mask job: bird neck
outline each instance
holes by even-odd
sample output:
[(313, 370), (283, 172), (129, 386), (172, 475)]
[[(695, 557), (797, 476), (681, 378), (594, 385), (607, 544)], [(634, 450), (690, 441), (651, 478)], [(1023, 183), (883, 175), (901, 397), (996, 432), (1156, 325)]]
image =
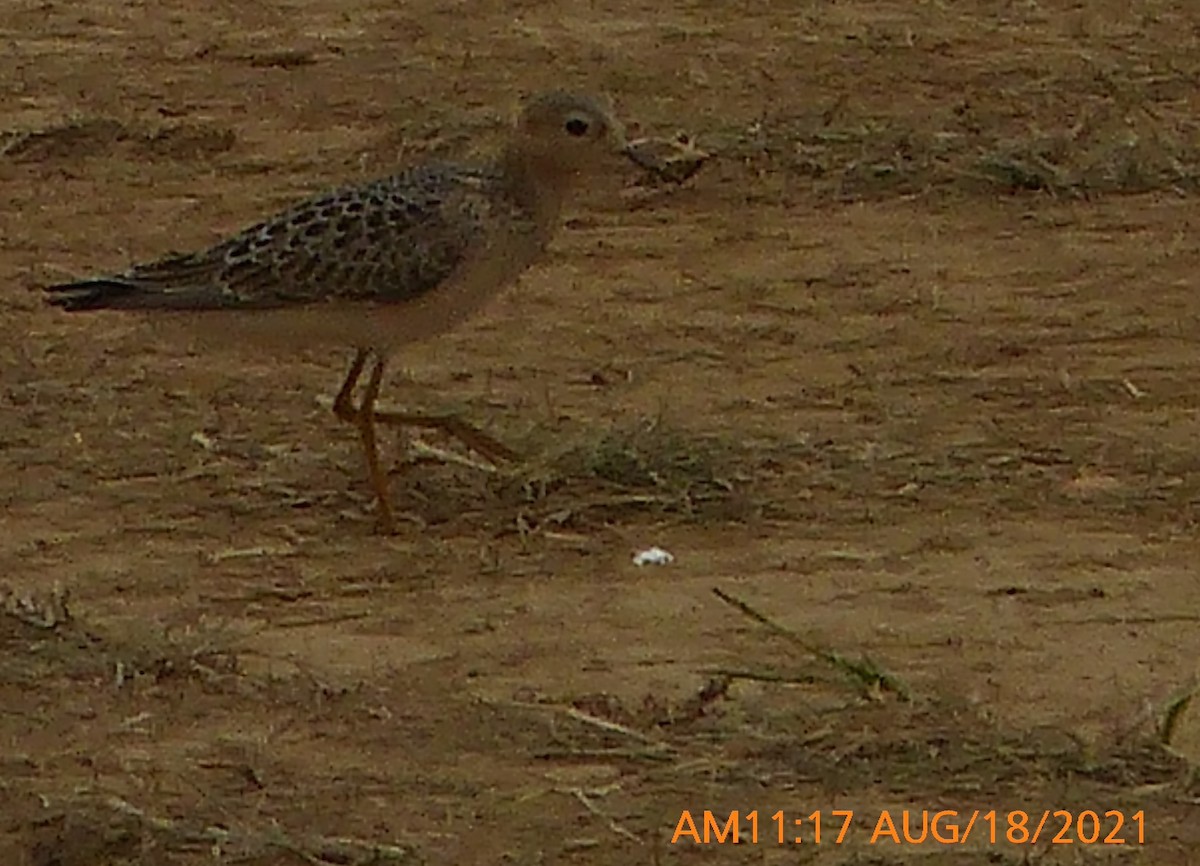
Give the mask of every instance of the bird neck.
[(577, 179), (577, 172), (563, 165), (550, 154), (540, 153), (515, 143), (504, 149), (499, 155), (498, 162), (499, 173), (511, 197), (517, 204), (531, 213), (540, 225), (550, 228), (557, 222), (565, 197)]

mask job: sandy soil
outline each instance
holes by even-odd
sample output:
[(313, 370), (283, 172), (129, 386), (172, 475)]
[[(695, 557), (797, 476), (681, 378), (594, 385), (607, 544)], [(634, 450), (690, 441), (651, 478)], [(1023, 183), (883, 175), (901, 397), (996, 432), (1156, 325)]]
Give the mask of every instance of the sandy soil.
[[(0, 619), (0, 858), (10, 864), (445, 863), (1190, 864), (1200, 844), (1200, 709), (1191, 708), (1200, 655), (1200, 396), (1197, 209), (1200, 19), (1187, 3), (873, 3), (408, 2), (9, 2), (0, 9), (0, 460), (0, 559), (7, 611)], [(396, 537), (375, 536), (358, 442), (317, 400), (335, 391), (350, 353), (215, 354), (194, 350), (118, 315), (66, 316), (41, 304), (39, 286), (204, 244), (308, 193), (429, 155), (487, 145), (520, 94), (558, 83), (612, 93), (623, 115), (656, 135), (686, 129), (719, 156), (682, 188), (644, 189), (635, 173), (603, 180), (581, 198), (547, 262), (474, 324), (408, 355), (387, 400), (460, 413), (519, 447), (529, 462), (494, 473), (431, 465), (395, 475), (395, 504), (410, 517)], [(899, 845), (869, 841), (880, 810), (998, 810), (1001, 839)], [(1123, 813), (1125, 844), (1013, 844), (1004, 838), (1008, 810)], [(671, 843), (685, 810), (761, 814), (757, 844)], [(773, 813), (827, 815), (822, 844), (778, 845)], [(672, 564), (636, 568), (631, 555), (654, 544), (674, 553)], [(832, 842), (833, 809), (855, 812), (842, 845)]]

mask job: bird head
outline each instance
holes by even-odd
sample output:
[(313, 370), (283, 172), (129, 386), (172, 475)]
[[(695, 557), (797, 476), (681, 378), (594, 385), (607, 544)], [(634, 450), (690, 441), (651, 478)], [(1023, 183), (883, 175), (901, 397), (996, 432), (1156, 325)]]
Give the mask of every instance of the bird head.
[(629, 157), (624, 128), (614, 115), (610, 104), (595, 97), (561, 91), (551, 91), (532, 97), (523, 105), (517, 118), (514, 143), (522, 153), (542, 170), (565, 176), (584, 174), (594, 167), (602, 166), (616, 153)]

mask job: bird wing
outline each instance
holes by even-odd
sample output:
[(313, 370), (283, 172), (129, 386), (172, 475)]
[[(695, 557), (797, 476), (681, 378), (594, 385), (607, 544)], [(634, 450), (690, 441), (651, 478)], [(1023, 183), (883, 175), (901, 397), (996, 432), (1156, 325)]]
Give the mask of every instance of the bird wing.
[(126, 273), (47, 287), (51, 302), (68, 310), (99, 309), (265, 309), (346, 300), (398, 303), (415, 299), (451, 278), (486, 240), (486, 227), (495, 204), (486, 193), (486, 179), (481, 172), (451, 165), (429, 165), (365, 185), (344, 188), (311, 199), (251, 227), (206, 250), (133, 266)]

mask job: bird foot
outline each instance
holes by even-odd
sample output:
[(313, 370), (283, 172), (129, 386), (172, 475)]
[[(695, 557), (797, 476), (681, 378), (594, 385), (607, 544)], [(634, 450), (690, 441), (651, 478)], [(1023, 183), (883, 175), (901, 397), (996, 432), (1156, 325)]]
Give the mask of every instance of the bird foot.
[[(496, 464), (516, 461), (519, 456), (512, 449), (472, 425), (453, 415), (426, 415), (387, 411), (375, 411), (372, 418), (375, 422), (389, 425), (439, 431), (477, 453), (495, 466)], [(472, 461), (462, 458), (444, 462), (464, 462), (468, 465), (479, 465)], [(434, 449), (440, 455), (449, 453)]]

